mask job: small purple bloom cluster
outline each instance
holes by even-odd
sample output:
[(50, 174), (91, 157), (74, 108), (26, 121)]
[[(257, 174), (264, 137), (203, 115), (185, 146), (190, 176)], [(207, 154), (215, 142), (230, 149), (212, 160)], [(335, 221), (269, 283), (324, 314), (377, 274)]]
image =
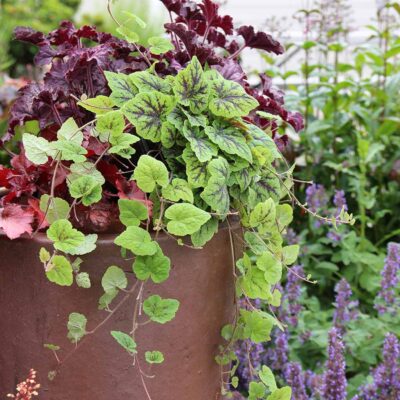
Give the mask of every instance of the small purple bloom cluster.
[(283, 375), (287, 383), (292, 389), (292, 398), (296, 400), (308, 400), (309, 398), (306, 392), (305, 379), (305, 375), (303, 372), (301, 364), (295, 362), (291, 362), (286, 365), (283, 372)]
[(396, 314), (397, 307), (399, 306), (395, 291), (399, 283), (400, 257), (400, 244), (391, 242), (388, 246), (388, 251), (384, 266), (381, 275), (382, 278), (381, 283), (381, 289), (378, 294), (375, 307), (381, 315), (382, 313), (389, 312)]
[(372, 372), (373, 382), (360, 388), (360, 394), (354, 397), (353, 400), (400, 400), (400, 346), (399, 341), (395, 335), (391, 333), (386, 335), (383, 350), (383, 362), (376, 368)]
[(312, 212), (316, 212), (321, 209), (326, 207), (328, 203), (328, 196), (325, 189), (323, 185), (319, 184), (311, 184), (306, 190), (306, 201), (307, 205)]
[(347, 383), (345, 371), (346, 367), (344, 356), (344, 351), (345, 347), (338, 329), (334, 327), (329, 331), (328, 352), (328, 359), (326, 365), (326, 369), (323, 380), (322, 389), (322, 396), (324, 400), (346, 400), (347, 394)]
[(336, 284), (335, 289), (336, 294), (334, 306), (335, 306), (335, 310), (333, 318), (333, 324), (340, 332), (342, 334), (344, 333), (344, 329), (346, 324), (351, 321), (357, 319), (358, 315), (358, 309), (359, 303), (357, 300), (353, 301), (350, 300), (352, 293), (351, 287), (344, 277), (340, 282)]

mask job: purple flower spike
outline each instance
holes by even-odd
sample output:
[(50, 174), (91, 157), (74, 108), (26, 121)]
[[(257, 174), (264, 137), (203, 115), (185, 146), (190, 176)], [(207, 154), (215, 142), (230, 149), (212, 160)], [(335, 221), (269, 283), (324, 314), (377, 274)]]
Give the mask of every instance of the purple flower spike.
[(328, 357), (326, 365), (326, 370), (322, 387), (322, 398), (325, 400), (346, 400), (347, 396), (347, 382), (345, 372), (346, 366), (344, 356), (344, 345), (338, 329), (334, 327), (329, 332)]
[(307, 393), (306, 395), (305, 382), (305, 377), (301, 366), (299, 363), (291, 362), (284, 368), (284, 377), (289, 386), (291, 386), (292, 390), (292, 400), (309, 400)]
[(287, 331), (276, 330), (272, 341), (274, 346), (269, 346), (263, 361), (263, 364), (268, 365), (274, 371), (282, 371), (288, 362), (289, 347), (288, 344), (288, 335)]
[(328, 201), (328, 197), (325, 189), (323, 185), (317, 184), (313, 184), (307, 188), (306, 191), (306, 201), (308, 206), (312, 212), (316, 212), (320, 209), (325, 207), (327, 205)]
[(375, 385), (379, 394), (378, 399), (392, 400), (391, 399), (397, 400), (400, 399), (400, 367), (399, 363), (400, 349), (400, 345), (397, 338), (394, 334), (390, 333), (386, 335), (383, 350), (383, 362), (374, 372), (374, 377)]
[(351, 301), (352, 292), (349, 283), (343, 278), (335, 287), (336, 296), (334, 306), (335, 304), (335, 310), (333, 320), (334, 325), (340, 332), (342, 335), (344, 332), (344, 327), (349, 321), (354, 320), (358, 317), (358, 301)]
[(381, 283), (381, 289), (377, 297), (377, 303), (375, 307), (381, 315), (386, 312), (396, 313), (396, 309), (399, 305), (396, 297), (395, 290), (399, 282), (399, 278), (398, 274), (400, 269), (400, 244), (391, 242), (388, 246), (388, 252), (381, 275), (382, 278)]
[(300, 279), (305, 277), (304, 271), (302, 265), (296, 265), (288, 270), (287, 281), (285, 286), (284, 295), (282, 301), (283, 305), (287, 308), (282, 310), (281, 320), (294, 327), (296, 327), (298, 323), (298, 315), (301, 311), (303, 307), (299, 302), (301, 294), (301, 286), (302, 280)]
[(345, 211), (348, 211), (347, 200), (346, 202), (345, 193), (343, 190), (336, 190), (335, 193), (333, 201), (335, 206), (337, 207), (337, 214), (338, 216), (343, 208), (344, 208)]

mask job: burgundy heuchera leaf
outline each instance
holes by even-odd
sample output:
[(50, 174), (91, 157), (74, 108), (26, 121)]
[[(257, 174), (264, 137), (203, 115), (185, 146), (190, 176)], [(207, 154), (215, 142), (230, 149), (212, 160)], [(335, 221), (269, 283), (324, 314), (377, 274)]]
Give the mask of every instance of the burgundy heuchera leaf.
[(32, 224), (34, 219), (33, 212), (29, 210), (25, 210), (22, 206), (15, 204), (8, 204), (2, 209), (0, 209), (0, 227), (4, 232), (8, 238), (12, 239), (16, 239), (25, 233), (32, 234)]

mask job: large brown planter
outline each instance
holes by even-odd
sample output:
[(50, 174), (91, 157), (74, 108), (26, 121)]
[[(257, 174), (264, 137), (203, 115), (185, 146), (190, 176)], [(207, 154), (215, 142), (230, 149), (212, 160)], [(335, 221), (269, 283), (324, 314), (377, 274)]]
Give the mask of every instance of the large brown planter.
[[(137, 369), (131, 365), (132, 360), (110, 335), (110, 330), (131, 331), (134, 297), (124, 304), (107, 323), (95, 335), (90, 335), (60, 370), (52, 382), (47, 377), (48, 372), (57, 368), (57, 363), (50, 351), (43, 348), (44, 342), (61, 345), (60, 359), (74, 347), (66, 338), (67, 331), (66, 324), (70, 312), (84, 313), (88, 319), (88, 330), (92, 329), (108, 315), (103, 311), (97, 311), (98, 299), (102, 292), (100, 281), (105, 269), (111, 265), (117, 265), (132, 273), (131, 262), (121, 262), (120, 249), (113, 244), (114, 235), (100, 235), (97, 251), (85, 257), (82, 270), (89, 272), (92, 280), (92, 288), (87, 290), (74, 287), (60, 287), (47, 281), (37, 254), (41, 246), (50, 247), (46, 237), (41, 234), (32, 239), (24, 238), (12, 241), (0, 234), (0, 398), (13, 391), (16, 384), (25, 378), (30, 368), (36, 368), (41, 387), (39, 400), (147, 400)], [(159, 243), (172, 262), (170, 278), (163, 285), (147, 285), (145, 296), (156, 293), (163, 297), (179, 299), (181, 306), (173, 322), (163, 325), (153, 323), (141, 327), (138, 332), (137, 341), (142, 350), (161, 350), (165, 356), (165, 364), (149, 366), (142, 360), (141, 365), (146, 373), (156, 377), (146, 380), (152, 400), (214, 400), (220, 398), (220, 367), (213, 361), (221, 343), (220, 330), (223, 325), (232, 321), (234, 313), (234, 283), (232, 273), (232, 261), (228, 228), (223, 228), (203, 250), (195, 250), (177, 245), (173, 239), (160, 235)]]

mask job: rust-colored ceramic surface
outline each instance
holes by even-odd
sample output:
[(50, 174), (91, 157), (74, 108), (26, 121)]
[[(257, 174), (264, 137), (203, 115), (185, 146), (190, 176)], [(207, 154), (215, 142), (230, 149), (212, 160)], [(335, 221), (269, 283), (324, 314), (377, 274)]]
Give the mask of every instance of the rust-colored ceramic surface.
[[(100, 235), (97, 250), (84, 258), (82, 270), (91, 273), (92, 289), (60, 287), (48, 282), (38, 257), (40, 246), (51, 247), (43, 234), (31, 239), (20, 239), (12, 241), (0, 234), (0, 398), (13, 391), (17, 383), (25, 378), (30, 368), (36, 369), (41, 386), (39, 400), (147, 400), (137, 369), (131, 365), (132, 359), (111, 337), (110, 330), (119, 330), (127, 332), (131, 331), (134, 298), (128, 300), (99, 331), (85, 339), (77, 350), (64, 364), (53, 381), (47, 379), (48, 372), (57, 369), (57, 362), (51, 352), (43, 348), (44, 342), (61, 345), (60, 358), (64, 357), (74, 346), (66, 339), (68, 314), (79, 311), (88, 317), (88, 331), (92, 329), (107, 316), (107, 312), (98, 310), (98, 299), (102, 293), (101, 276), (109, 265), (119, 265), (132, 275), (130, 282), (134, 282), (130, 261), (121, 263), (119, 248), (113, 244), (114, 235)], [(219, 400), (220, 380), (220, 371), (214, 360), (218, 346), (221, 342), (220, 331), (223, 325), (232, 321), (234, 310), (234, 288), (229, 233), (228, 229), (222, 229), (202, 251), (178, 246), (174, 240), (161, 235), (158, 242), (172, 261), (170, 279), (160, 285), (147, 285), (144, 296), (155, 293), (166, 298), (177, 298), (181, 305), (176, 317), (172, 322), (164, 325), (153, 323), (141, 327), (138, 332), (137, 341), (142, 351), (161, 350), (165, 356), (165, 364), (148, 366), (142, 358), (141, 366), (147, 374), (155, 377), (146, 381), (152, 400)]]

